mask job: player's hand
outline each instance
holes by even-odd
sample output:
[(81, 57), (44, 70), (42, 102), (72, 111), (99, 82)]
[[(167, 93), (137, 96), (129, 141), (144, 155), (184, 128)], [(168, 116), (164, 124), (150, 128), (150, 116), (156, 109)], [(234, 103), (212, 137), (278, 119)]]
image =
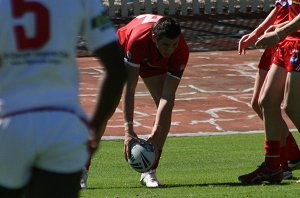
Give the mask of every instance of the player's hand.
[(147, 142), (154, 146), (156, 149), (158, 147), (157, 143), (151, 135), (147, 140)]
[(139, 139), (135, 133), (125, 133), (124, 146), (124, 157), (127, 162), (130, 157), (131, 155), (130, 147), (134, 142), (138, 142), (139, 140)]
[(247, 42), (246, 42), (249, 37), (249, 34), (245, 35), (239, 40), (238, 51), (239, 54), (243, 54), (241, 53), (245, 54), (245, 50), (247, 47)]
[(138, 136), (134, 133), (135, 134), (130, 134), (126, 133), (125, 135), (124, 146), (124, 157), (127, 162), (128, 160), (131, 156), (131, 150), (130, 148), (133, 143), (137, 142), (141, 144), (146, 142), (146, 140), (136, 137)]
[(239, 42), (238, 49), (238, 53), (241, 54), (245, 54), (246, 50), (247, 47), (248, 49), (248, 46), (252, 44), (256, 41), (257, 37), (255, 34), (251, 33), (252, 34), (247, 34), (242, 37)]

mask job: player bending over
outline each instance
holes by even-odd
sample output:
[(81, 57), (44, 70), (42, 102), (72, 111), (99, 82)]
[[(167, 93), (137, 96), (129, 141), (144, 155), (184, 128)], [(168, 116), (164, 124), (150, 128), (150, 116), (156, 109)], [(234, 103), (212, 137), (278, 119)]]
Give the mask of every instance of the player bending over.
[(119, 36), (120, 43), (123, 48), (125, 55), (125, 63), (128, 74), (128, 79), (123, 94), (123, 105), (125, 124), (125, 148), (126, 158), (130, 157), (128, 150), (129, 145), (138, 138), (137, 134), (134, 130), (134, 103), (135, 91), (139, 75), (148, 89), (156, 105), (157, 109), (155, 120), (149, 137), (147, 141), (151, 142), (158, 150), (157, 162), (149, 172), (141, 174), (140, 183), (149, 187), (158, 187), (163, 186), (156, 177), (156, 172), (165, 141), (170, 130), (172, 111), (174, 104), (176, 91), (179, 84), (188, 60), (189, 54), (189, 50), (180, 28), (180, 24), (170, 17), (165, 17), (157, 15), (145, 14), (136, 17), (124, 27), (120, 28), (117, 32)]
[(140, 183), (149, 187), (161, 187), (162, 185), (156, 177), (156, 172), (165, 141), (170, 130), (172, 111), (174, 104), (176, 91), (188, 61), (189, 53), (188, 47), (182, 33), (179, 23), (172, 18), (149, 14), (145, 14), (136, 17), (126, 25), (120, 28), (117, 32), (119, 37), (119, 41), (125, 53), (125, 64), (127, 69), (128, 77), (126, 85), (123, 92), (123, 105), (125, 124), (125, 156), (126, 160), (130, 158), (129, 145), (134, 141), (139, 141), (137, 133), (134, 130), (134, 110), (135, 92), (139, 77), (141, 77), (149, 91), (156, 105), (157, 109), (155, 120), (148, 141), (152, 143), (158, 150), (158, 155), (156, 163), (149, 172), (141, 174)]

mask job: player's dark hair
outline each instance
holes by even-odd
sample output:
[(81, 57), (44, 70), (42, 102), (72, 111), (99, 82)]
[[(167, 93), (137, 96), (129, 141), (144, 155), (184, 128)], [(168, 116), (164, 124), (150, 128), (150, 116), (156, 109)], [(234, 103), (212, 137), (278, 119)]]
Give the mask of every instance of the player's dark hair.
[(152, 34), (156, 35), (157, 39), (158, 40), (159, 40), (163, 37), (166, 37), (170, 39), (174, 39), (178, 37), (179, 36), (181, 32), (181, 28), (178, 22), (174, 19), (170, 17), (164, 17), (160, 19), (154, 24), (154, 25), (152, 29)]

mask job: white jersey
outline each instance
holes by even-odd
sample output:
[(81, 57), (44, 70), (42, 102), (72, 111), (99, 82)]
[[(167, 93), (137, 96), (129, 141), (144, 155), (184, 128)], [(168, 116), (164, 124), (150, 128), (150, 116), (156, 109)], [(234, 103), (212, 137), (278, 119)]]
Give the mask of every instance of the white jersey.
[[(2, 30), (0, 33), (0, 117), (22, 111), (38, 108), (59, 107), (68, 109), (84, 115), (81, 109), (79, 99), (79, 72), (76, 60), (76, 46), (78, 35), (83, 35), (87, 42), (91, 51), (115, 41), (117, 38), (114, 27), (105, 14), (105, 9), (100, 0), (0, 0), (0, 11), (1, 15), (0, 26)], [(62, 13), (59, 15), (54, 13), (56, 12)], [(62, 30), (67, 32), (61, 33)]]

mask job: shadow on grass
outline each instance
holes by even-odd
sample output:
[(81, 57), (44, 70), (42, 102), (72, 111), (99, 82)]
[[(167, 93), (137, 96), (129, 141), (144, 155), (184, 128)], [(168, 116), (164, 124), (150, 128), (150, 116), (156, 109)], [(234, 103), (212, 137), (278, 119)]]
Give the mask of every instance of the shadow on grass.
[(278, 184), (272, 184), (268, 183), (256, 184), (251, 185), (243, 184), (239, 182), (225, 182), (223, 183), (213, 183), (195, 184), (169, 184), (164, 188), (170, 188), (187, 187), (219, 187), (217, 186), (224, 187), (229, 187), (246, 186), (259, 186), (264, 185), (268, 186), (275, 185), (288, 185), (288, 183), (283, 183), (285, 182)]
[[(192, 187), (231, 187), (246, 186), (244, 187), (251, 186), (273, 186), (271, 185), (278, 186), (289, 185), (289, 183), (283, 182), (279, 184), (262, 183), (262, 184), (249, 185), (243, 184), (239, 182), (226, 182), (222, 183), (211, 183), (193, 184), (168, 184), (163, 187), (154, 189), (161, 189), (176, 188), (180, 188), (185, 187), (183, 188)], [(109, 189), (122, 189), (129, 188), (134, 189), (145, 188), (147, 187), (140, 185), (142, 186), (121, 186), (101, 187), (90, 187), (86, 189), (88, 190), (92, 190)]]

